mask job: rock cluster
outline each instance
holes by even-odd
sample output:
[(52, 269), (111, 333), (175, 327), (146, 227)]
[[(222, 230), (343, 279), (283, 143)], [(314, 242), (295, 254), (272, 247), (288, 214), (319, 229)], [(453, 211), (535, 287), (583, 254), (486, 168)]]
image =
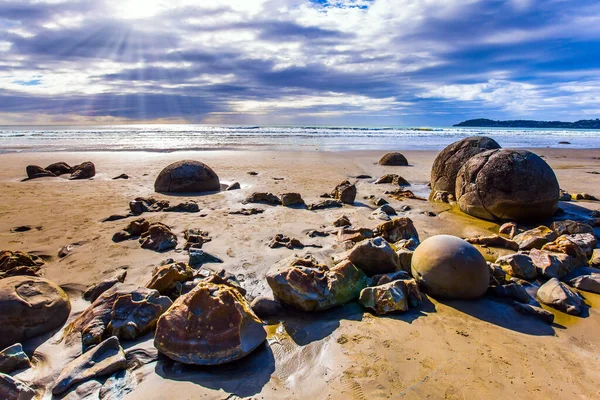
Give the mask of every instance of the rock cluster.
[(143, 218), (140, 218), (130, 222), (122, 231), (120, 231), (114, 234), (112, 240), (115, 242), (139, 238), (139, 242), (142, 248), (149, 249), (160, 252), (169, 250), (175, 248), (177, 244), (177, 237), (168, 226), (158, 222), (151, 223)]
[(146, 212), (158, 212), (162, 211), (169, 212), (180, 212), (195, 213), (200, 211), (198, 204), (194, 201), (189, 201), (178, 203), (177, 205), (171, 206), (169, 200), (158, 200), (153, 197), (146, 198), (138, 197), (129, 203), (129, 206), (131, 215), (140, 215)]
[(88, 161), (81, 164), (76, 165), (72, 167), (64, 162), (59, 162), (51, 164), (45, 168), (35, 165), (29, 165), (26, 167), (27, 179), (34, 179), (44, 177), (56, 177), (65, 174), (70, 174), (69, 180), (73, 180), (88, 179), (94, 177), (96, 172), (95, 166), (92, 162)]

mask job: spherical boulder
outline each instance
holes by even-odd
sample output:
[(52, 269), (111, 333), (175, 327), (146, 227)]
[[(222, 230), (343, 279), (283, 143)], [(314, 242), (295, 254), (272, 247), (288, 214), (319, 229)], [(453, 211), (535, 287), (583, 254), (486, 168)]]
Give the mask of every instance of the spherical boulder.
[(467, 214), (487, 220), (535, 221), (551, 217), (558, 209), (559, 187), (557, 179), (552, 169), (545, 161), (535, 154), (525, 150), (491, 150), (476, 155), (469, 159), (459, 171), (456, 180), (456, 189), (455, 193), (459, 208)]
[(424, 240), (413, 254), (411, 268), (413, 276), (425, 292), (436, 298), (451, 299), (470, 299), (482, 296), (486, 291), (489, 285), (489, 269), (484, 258), (475, 247), (458, 237), (447, 235), (437, 235)]
[(185, 160), (170, 164), (160, 172), (155, 182), (155, 191), (164, 193), (189, 192), (197, 192), (216, 191), (220, 190), (220, 185), (218, 176), (211, 168), (202, 162), (190, 160)]
[(4, 348), (27, 339), (49, 332), (61, 326), (69, 316), (71, 306), (68, 296), (59, 286), (52, 282), (42, 278), (30, 276), (16, 276), (0, 280), (0, 347)]
[(408, 162), (405, 156), (400, 153), (396, 152), (392, 152), (394, 153), (388, 153), (383, 156), (379, 161), (379, 165), (394, 166), (408, 166)]
[(455, 191), (455, 183), (457, 174), (461, 167), (472, 157), (477, 154), (490, 150), (501, 148), (499, 144), (494, 140), (490, 138), (481, 136), (474, 136), (460, 140), (449, 145), (439, 153), (434, 161), (431, 172), (431, 186), (432, 194), (438, 192), (447, 192), (454, 195)]

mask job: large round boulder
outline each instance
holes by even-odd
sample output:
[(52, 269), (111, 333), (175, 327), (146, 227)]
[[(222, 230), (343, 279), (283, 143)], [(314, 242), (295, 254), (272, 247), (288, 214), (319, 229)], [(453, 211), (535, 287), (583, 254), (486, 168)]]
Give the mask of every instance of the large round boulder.
[(400, 153), (396, 152), (392, 152), (394, 153), (388, 153), (383, 156), (379, 161), (379, 165), (394, 166), (408, 166), (408, 162), (405, 156)]
[(16, 276), (0, 280), (0, 348), (4, 348), (27, 339), (44, 334), (60, 327), (67, 319), (72, 308), (67, 294), (56, 284), (43, 278), (30, 276)]
[(478, 136), (474, 136), (460, 140), (449, 145), (439, 153), (434, 161), (431, 172), (431, 187), (432, 193), (441, 192), (447, 192), (454, 195), (456, 178), (457, 174), (460, 169), (469, 159), (475, 155), (490, 150), (502, 148), (496, 141), (488, 137)]
[(174, 192), (195, 192), (216, 191), (220, 190), (220, 185), (218, 176), (211, 168), (202, 162), (190, 160), (185, 160), (170, 164), (160, 172), (155, 182), (155, 191), (165, 193)]
[(482, 296), (486, 291), (489, 285), (489, 269), (484, 258), (475, 247), (458, 237), (447, 235), (437, 235), (424, 240), (413, 254), (411, 268), (413, 276), (424, 291), (436, 298), (451, 299), (470, 299)]
[(239, 359), (250, 353), (266, 340), (266, 333), (261, 322), (237, 288), (224, 284), (217, 284), (205, 281), (200, 283), (188, 293), (178, 298), (167, 312), (158, 320), (154, 343), (159, 352), (174, 360), (185, 364), (208, 365), (222, 364)]
[(469, 159), (458, 173), (456, 180), (456, 199), (461, 210), (470, 215), (491, 221), (502, 220), (520, 221), (545, 219), (552, 216), (558, 208), (559, 188), (558, 181), (551, 167), (537, 155), (525, 150), (492, 150), (475, 155)]

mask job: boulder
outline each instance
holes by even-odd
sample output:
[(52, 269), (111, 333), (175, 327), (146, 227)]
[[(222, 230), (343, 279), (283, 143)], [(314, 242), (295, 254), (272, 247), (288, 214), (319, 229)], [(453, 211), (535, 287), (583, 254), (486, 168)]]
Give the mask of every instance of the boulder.
[(99, 377), (110, 375), (115, 372), (126, 368), (127, 362), (124, 351), (121, 347), (117, 337), (112, 336), (67, 364), (60, 373), (52, 392), (53, 394), (58, 395), (66, 391), (75, 384)]
[(472, 238), (467, 238), (466, 241), (472, 244), (476, 244), (491, 247), (504, 248), (512, 250), (519, 250), (519, 246), (515, 241), (496, 235), (492, 235), (488, 236), (483, 236)]
[(25, 369), (31, 367), (30, 359), (24, 351), (23, 352), (22, 344), (18, 343), (13, 345), (6, 348), (0, 352), (0, 373), (4, 373), (8, 374), (16, 370)]
[(376, 314), (381, 315), (399, 311), (403, 312), (408, 310), (407, 289), (403, 280), (397, 280), (378, 286), (365, 288), (360, 292), (359, 303), (365, 307), (374, 310)]
[(558, 183), (554, 172), (546, 162), (538, 156), (526, 150), (490, 150), (476, 155), (469, 159), (458, 172), (456, 180), (456, 196), (459, 208), (464, 212), (470, 215), (487, 220), (509, 220), (516, 221), (545, 219), (554, 215), (558, 208)]
[(558, 236), (565, 234), (594, 234), (593, 227), (588, 224), (583, 223), (570, 220), (563, 221), (557, 221), (552, 223), (551, 228), (556, 234)]
[(577, 265), (585, 265), (587, 262), (587, 257), (586, 253), (591, 249), (589, 247), (583, 248), (579, 245), (584, 243), (583, 242), (574, 240), (576, 239), (570, 235), (560, 235), (555, 241), (545, 244), (541, 249), (547, 251), (567, 254), (577, 260)]
[(356, 186), (353, 184), (351, 184), (347, 179), (336, 186), (335, 190), (331, 194), (332, 198), (336, 199), (340, 201), (345, 204), (353, 204), (355, 200), (357, 192)]
[(171, 230), (169, 227), (161, 223), (156, 222), (150, 225), (147, 230), (141, 236), (139, 240), (142, 248), (153, 250), (159, 252), (167, 251), (173, 249), (177, 246), (177, 237)]
[(409, 182), (401, 176), (400, 176), (396, 174), (385, 174), (379, 178), (373, 183), (376, 184), (391, 184), (399, 186), (411, 186)]
[(93, 302), (103, 293), (114, 286), (120, 283), (123, 283), (127, 274), (127, 270), (122, 270), (116, 274), (98, 283), (88, 286), (83, 294), (83, 298), (88, 301)]
[(452, 299), (469, 299), (482, 296), (488, 288), (490, 271), (486, 261), (478, 250), (472, 245), (460, 238), (448, 235), (437, 235), (424, 240), (415, 251), (413, 256), (411, 269), (412, 275), (423, 290), (434, 297)]
[(304, 205), (305, 203), (301, 196), (301, 194), (292, 192), (291, 193), (287, 193), (281, 194), (281, 203), (283, 206)]
[(514, 253), (516, 254), (511, 254), (501, 257), (496, 260), (496, 264), (500, 266), (505, 273), (511, 276), (530, 281), (537, 278), (537, 270), (535, 265), (529, 255), (520, 253)]
[(369, 239), (360, 242), (341, 257), (348, 260), (358, 268), (362, 270), (367, 276), (372, 276), (378, 274), (382, 274), (394, 272), (401, 269), (400, 261), (394, 250), (385, 239), (381, 237)]
[(589, 292), (600, 294), (600, 274), (591, 274), (587, 275), (582, 275), (569, 280), (569, 285), (578, 289)]
[(319, 264), (314, 258), (293, 258), (284, 260), (274, 265), (266, 274), (267, 281), (277, 299), (290, 306), (303, 311), (319, 311), (342, 305), (359, 297), (360, 291), (368, 285), (369, 281), (363, 272), (347, 260), (341, 262), (330, 268), (323, 264)]
[(193, 279), (194, 273), (192, 269), (188, 264), (181, 262), (177, 263), (161, 266), (154, 273), (150, 281), (145, 285), (149, 289), (157, 290), (162, 295), (169, 295), (176, 287), (178, 283), (184, 282)]
[(84, 311), (73, 320), (65, 329), (65, 334), (81, 333), (83, 345), (87, 347), (101, 342), (111, 336), (116, 336), (123, 340), (129, 340), (134, 339), (152, 330), (160, 316), (171, 306), (172, 302), (168, 297), (160, 296), (158, 291), (145, 288), (140, 288), (130, 291), (113, 287), (101, 295)]
[(348, 217), (344, 215), (341, 216), (333, 222), (333, 226), (337, 227), (341, 227), (350, 226), (351, 224), (351, 223)]
[(36, 395), (36, 391), (18, 379), (6, 374), (0, 373), (0, 398), (4, 400), (32, 400)]
[(307, 209), (312, 211), (330, 208), (334, 208), (343, 207), (343, 205), (342, 201), (333, 199), (328, 199), (317, 203), (311, 204), (307, 207)]
[(556, 239), (557, 237), (556, 233), (552, 230), (544, 226), (539, 226), (539, 227), (523, 232), (513, 237), (513, 241), (515, 241), (518, 245), (520, 250), (541, 249), (543, 245)]
[(514, 309), (523, 314), (530, 315), (534, 316), (539, 319), (550, 324), (554, 323), (554, 314), (540, 307), (528, 304), (521, 303), (517, 301), (513, 302)]
[(538, 271), (538, 274), (546, 278), (561, 278), (579, 265), (576, 259), (566, 254), (551, 252), (543, 250), (534, 249), (529, 252), (529, 256)]
[(35, 165), (29, 165), (26, 168), (26, 172), (29, 180), (30, 179), (34, 179), (44, 177), (55, 177), (57, 176), (53, 173), (39, 166)]
[(391, 152), (393, 153), (388, 153), (383, 156), (379, 161), (378, 164), (380, 165), (391, 166), (408, 166), (408, 162), (405, 156), (400, 153), (396, 152)]
[(58, 176), (65, 174), (71, 174), (73, 169), (73, 168), (66, 163), (67, 162), (57, 162), (52, 164), (51, 164), (46, 167), (45, 170), (49, 171), (55, 175)]
[(431, 192), (434, 197), (436, 192), (446, 192), (454, 197), (456, 177), (461, 167), (473, 156), (488, 150), (500, 149), (500, 145), (491, 138), (478, 136), (469, 137), (453, 143), (440, 152), (434, 161), (431, 172)]
[(154, 187), (156, 192), (163, 193), (176, 193), (205, 192), (220, 191), (220, 186), (219, 177), (211, 168), (202, 162), (190, 160), (185, 160), (170, 164), (161, 171), (156, 179)]
[(393, 219), (390, 221), (379, 224), (374, 231), (374, 235), (383, 237), (387, 242), (393, 243), (405, 239), (415, 239), (418, 243), (419, 239), (418, 233), (411, 219), (407, 217), (399, 217)]
[(578, 315), (582, 312), (583, 302), (579, 295), (557, 279), (553, 277), (538, 289), (537, 296), (540, 302), (554, 308), (572, 315)]
[(74, 180), (87, 179), (94, 177), (96, 172), (95, 169), (95, 165), (91, 162), (88, 161), (78, 165), (73, 166), (71, 174), (69, 178), (70, 180)]
[(56, 284), (43, 278), (28, 276), (16, 276), (0, 280), (0, 347), (4, 348), (27, 339), (49, 332), (60, 327), (67, 319), (72, 308), (67, 294)]
[(169, 310), (158, 320), (154, 343), (159, 352), (174, 360), (185, 364), (214, 365), (230, 362), (246, 356), (265, 341), (266, 333), (260, 321), (239, 291), (229, 286), (205, 282), (201, 282), (193, 290), (177, 299)]

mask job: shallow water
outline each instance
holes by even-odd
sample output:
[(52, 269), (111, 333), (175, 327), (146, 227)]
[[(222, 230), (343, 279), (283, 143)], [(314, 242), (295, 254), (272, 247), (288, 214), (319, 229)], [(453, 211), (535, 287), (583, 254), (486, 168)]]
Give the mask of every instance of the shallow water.
[[(0, 152), (39, 151), (141, 150), (152, 151), (196, 150), (205, 149), (266, 149), (319, 151), (408, 149), (413, 150), (439, 150), (457, 140), (474, 135), (492, 136), (504, 147), (540, 148), (545, 147), (580, 148), (600, 148), (600, 132), (592, 130), (513, 129), (493, 128), (453, 128), (360, 127), (292, 126), (170, 125), (123, 125), (119, 126), (85, 126), (81, 127), (41, 126), (0, 126)], [(558, 143), (562, 141), (569, 141), (568, 145)]]

